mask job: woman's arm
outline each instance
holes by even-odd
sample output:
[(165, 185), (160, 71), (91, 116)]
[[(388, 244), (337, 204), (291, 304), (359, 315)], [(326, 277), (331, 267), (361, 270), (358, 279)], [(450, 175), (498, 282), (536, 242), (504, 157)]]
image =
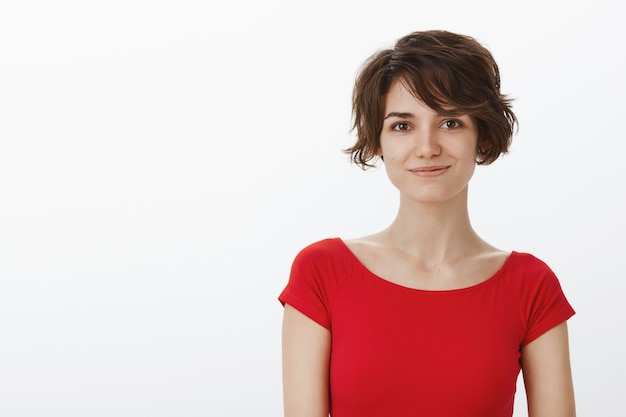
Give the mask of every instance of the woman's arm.
[(528, 417), (575, 417), (575, 407), (573, 387), (570, 363), (567, 324), (563, 322), (545, 333), (522, 349), (521, 360), (522, 368), (528, 403)]
[(284, 311), (282, 345), (284, 413), (285, 417), (328, 417), (329, 411), (329, 368), (330, 346), (330, 334), (329, 330), (321, 326), (286, 303)]

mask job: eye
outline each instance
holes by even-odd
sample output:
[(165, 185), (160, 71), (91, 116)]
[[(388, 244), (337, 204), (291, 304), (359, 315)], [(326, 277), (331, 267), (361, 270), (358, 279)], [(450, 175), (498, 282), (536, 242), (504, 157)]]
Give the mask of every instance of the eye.
[(453, 119), (443, 121), (442, 128), (447, 129), (453, 129), (458, 128), (462, 126), (462, 124), (459, 120)]
[(399, 122), (397, 123), (396, 123), (391, 126), (392, 130), (397, 131), (407, 131), (411, 128), (409, 124), (405, 122)]

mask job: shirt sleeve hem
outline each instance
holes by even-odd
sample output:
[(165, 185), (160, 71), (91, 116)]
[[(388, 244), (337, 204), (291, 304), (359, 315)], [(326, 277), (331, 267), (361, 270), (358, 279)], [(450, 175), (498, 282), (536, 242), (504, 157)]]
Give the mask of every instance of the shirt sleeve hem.
[(325, 328), (330, 330), (330, 325), (326, 316), (318, 312), (313, 308), (293, 294), (287, 291), (283, 291), (283, 292), (278, 299), (282, 305), (288, 304), (313, 321)]
[(538, 327), (528, 334), (523, 343), (522, 342), (522, 347), (527, 345), (541, 336), (548, 331), (560, 324), (566, 321), (570, 318), (576, 313), (571, 308), (557, 316), (553, 319), (544, 323), (542, 326)]

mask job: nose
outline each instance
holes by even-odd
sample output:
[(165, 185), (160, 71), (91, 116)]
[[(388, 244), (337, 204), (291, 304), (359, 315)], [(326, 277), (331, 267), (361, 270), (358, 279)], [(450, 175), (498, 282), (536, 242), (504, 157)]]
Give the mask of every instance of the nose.
[(437, 133), (428, 127), (424, 128), (416, 131), (414, 142), (414, 151), (416, 155), (421, 158), (429, 159), (433, 157), (441, 154), (441, 147), (437, 135)]

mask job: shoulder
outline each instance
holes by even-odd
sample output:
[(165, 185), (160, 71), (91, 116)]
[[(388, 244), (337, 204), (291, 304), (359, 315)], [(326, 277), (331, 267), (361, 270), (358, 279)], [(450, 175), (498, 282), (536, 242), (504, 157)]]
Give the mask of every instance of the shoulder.
[(550, 296), (555, 296), (562, 293), (561, 285), (557, 276), (553, 270), (541, 259), (529, 253), (513, 251), (503, 270), (503, 279), (518, 299), (524, 304), (532, 303), (537, 297)]
[(368, 263), (367, 260), (372, 261), (381, 257), (389, 257), (391, 253), (391, 249), (388, 242), (387, 242), (381, 237), (382, 233), (375, 234), (362, 237), (349, 239), (345, 239), (341, 241), (343, 245), (353, 257), (357, 259), (362, 263)]
[(340, 267), (345, 270), (350, 264), (350, 252), (344, 242), (339, 238), (328, 238), (309, 244), (299, 251), (294, 260), (293, 269), (316, 269), (316, 270), (329, 268), (336, 269)]
[(350, 252), (340, 238), (329, 238), (307, 245), (297, 254), (292, 264), (289, 282), (279, 298), (284, 303), (290, 304), (325, 327), (329, 328), (330, 322), (329, 313), (333, 306), (336, 295), (342, 286), (353, 273), (354, 262), (350, 257)]
[(300, 250), (296, 256), (296, 260), (301, 261), (309, 261), (313, 260), (317, 261), (330, 258), (342, 257), (345, 253), (346, 246), (340, 238), (326, 238), (309, 244)]
[(331, 318), (330, 313), (337, 293), (349, 270), (349, 263), (345, 262), (346, 257), (342, 250), (343, 242), (337, 238), (329, 238), (308, 245), (299, 251), (293, 262), (288, 283), (278, 298), (282, 303), (290, 305), (322, 326), (330, 329)]
[(517, 294), (526, 302), (533, 306), (538, 298), (543, 298), (552, 299), (564, 297), (560, 282), (553, 270), (542, 260), (531, 254), (527, 253), (513, 252), (511, 261), (506, 275), (509, 283), (514, 289)]
[(513, 251), (510, 256), (508, 271), (510, 275), (519, 279), (534, 281), (549, 278), (556, 278), (554, 273), (547, 263), (541, 259), (529, 253)]
[(519, 305), (527, 326), (525, 337), (521, 345), (525, 346), (558, 324), (570, 318), (575, 312), (566, 297), (557, 276), (544, 261), (528, 253), (516, 253), (516, 258), (512, 270), (510, 282), (516, 292)]
[(309, 244), (300, 250), (299, 254), (297, 255), (301, 257), (306, 256), (310, 256), (331, 255), (336, 253), (340, 251), (344, 245), (343, 241), (340, 238), (334, 237), (320, 240)]

